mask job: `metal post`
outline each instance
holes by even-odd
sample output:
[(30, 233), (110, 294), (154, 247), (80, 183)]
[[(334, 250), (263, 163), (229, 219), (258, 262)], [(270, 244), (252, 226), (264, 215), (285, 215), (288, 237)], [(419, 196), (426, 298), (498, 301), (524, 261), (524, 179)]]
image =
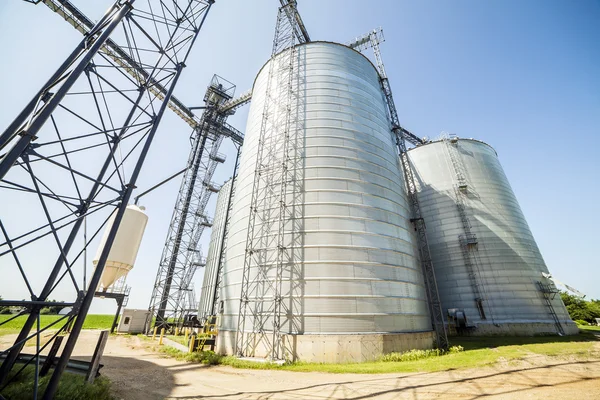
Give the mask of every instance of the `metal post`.
[(40, 377), (46, 376), (53, 364), (56, 356), (64, 338), (64, 336), (57, 336), (53, 343), (44, 363), (43, 364), (40, 373)]
[(116, 299), (118, 307), (112, 324), (110, 332), (111, 334), (115, 332), (114, 331), (117, 325), (118, 318), (120, 314), (122, 306), (125, 296), (124, 296), (119, 299)]
[[(161, 40), (154, 40), (135, 19), (137, 12), (132, 12), (133, 0), (115, 0), (114, 4), (97, 24), (90, 22), (86, 25), (85, 38), (17, 117), (0, 136), (0, 180), (10, 171), (12, 166), (26, 166), (33, 181), (33, 188), (28, 188), (16, 183), (10, 183), (13, 187), (37, 195), (49, 223), (22, 235), (19, 239), (29, 235), (34, 238), (13, 248), (14, 239), (3, 233), (17, 265), (21, 270), (21, 265), (15, 250), (50, 235), (54, 235), (59, 253), (41, 292), (34, 293), (30, 288), (31, 302), (22, 301), (30, 314), (14, 344), (6, 351), (7, 357), (0, 368), (0, 381), (6, 379), (27, 339), (37, 335), (36, 357), (40, 352), (39, 334), (44, 331), (39, 325), (39, 312), (44, 302), (63, 278), (69, 274), (79, 297), (69, 317), (69, 322), (62, 329), (74, 322), (73, 333), (69, 338), (62, 356), (49, 383), (45, 398), (51, 398), (80, 331), (106, 261), (106, 256), (96, 269), (86, 292), (80, 289), (75, 280), (72, 270), (81, 255), (87, 260), (87, 227), (84, 233), (83, 251), (78, 253), (72, 263), (66, 258), (78, 250), (75, 240), (81, 229), (87, 215), (108, 206), (115, 207), (117, 217), (111, 231), (116, 232), (133, 190), (142, 165), (166, 107), (186, 110), (171, 94), (189, 53), (205, 20), (213, 0), (199, 0), (182, 8), (174, 5), (182, 14), (176, 21), (162, 21), (158, 15), (154, 23), (166, 24), (170, 38), (163, 49)], [(108, 155), (105, 161), (99, 160), (100, 172), (89, 174), (83, 174), (70, 164), (68, 154), (86, 149), (65, 148), (62, 141), (83, 139), (84, 135), (67, 138), (61, 135), (55, 121), (55, 111), (59, 113), (61, 107), (90, 125), (89, 120), (68, 109), (67, 94), (91, 94), (101, 121), (104, 113), (100, 108), (96, 91), (88, 77), (94, 73), (102, 82), (98, 81), (99, 93), (117, 92), (127, 99), (133, 106), (122, 127), (110, 129), (102, 123), (95, 134), (105, 135)], [(128, 81), (139, 94), (137, 99), (124, 94), (126, 90), (114, 85), (98, 73), (94, 67), (96, 58), (106, 59), (112, 67), (121, 71), (126, 65), (131, 59), (123, 61), (110, 52), (120, 48), (109, 38), (121, 21), (126, 31), (124, 18), (131, 22), (157, 47), (158, 63), (142, 62), (135, 68), (134, 79)], [(56, 193), (42, 182), (34, 173), (29, 163), (30, 158), (34, 161), (44, 161), (70, 171), (78, 197), (70, 197), (66, 194)], [(114, 158), (120, 141), (134, 135), (142, 136), (125, 159), (135, 150), (141, 153), (134, 162), (135, 170), (129, 181), (117, 171), (109, 175), (109, 166), (118, 163)], [(53, 158), (61, 154), (45, 154), (41, 149), (52, 142), (40, 128), (51, 119), (67, 164), (56, 162)], [(69, 209), (70, 213), (67, 217), (51, 217), (44, 199), (59, 201)], [(91, 88), (91, 93), (71, 93), (85, 72)], [(87, 197), (81, 195), (75, 174), (92, 183)], [(99, 202), (97, 197), (105, 187), (118, 195)], [(185, 41), (173, 42), (182, 39), (169, 28), (176, 24), (175, 31), (181, 26), (187, 31)], [(134, 116), (134, 110), (141, 110), (148, 122), (139, 122)], [(151, 102), (165, 99), (157, 114), (151, 114), (156, 108)], [(116, 172), (121, 185), (106, 184)], [(114, 236), (106, 244), (103, 255), (107, 255), (114, 240)], [(148, 96), (151, 107), (140, 107), (141, 101)], [(68, 237), (59, 239), (56, 232), (63, 228)], [(37, 334), (28, 335), (37, 320)], [(34, 233), (46, 228), (50, 231), (34, 237)], [(161, 64), (165, 57), (173, 64), (168, 66)], [(182, 112), (188, 116), (186, 122), (196, 118), (190, 113)], [(59, 4), (64, 5), (68, 0), (56, 0)], [(86, 288), (87, 280), (85, 275), (82, 289)], [(128, 56), (126, 52), (122, 50), (116, 54)], [(32, 143), (39, 133), (39, 142)], [(103, 89), (104, 83), (113, 90)], [(74, 18), (86, 18), (79, 13)], [(206, 7), (195, 7), (205, 2)], [(23, 278), (28, 286), (27, 277), (23, 274)], [(93, 234), (92, 238), (100, 231), (101, 227)], [(132, 44), (130, 50), (138, 50)], [(39, 382), (36, 373), (35, 386)], [(10, 253), (6, 250), (0, 256)], [(161, 72), (169, 75), (162, 77)]]
[(376, 60), (377, 68), (379, 72), (381, 88), (387, 104), (392, 130), (396, 138), (396, 142), (404, 176), (410, 206), (413, 217), (411, 220), (417, 233), (417, 246), (419, 251), (421, 267), (424, 275), (425, 287), (433, 326), (436, 336), (437, 348), (448, 349), (448, 341), (446, 329), (444, 323), (445, 319), (438, 291), (433, 263), (430, 254), (425, 223), (422, 217), (414, 175), (412, 171), (407, 152), (406, 140), (416, 145), (422, 144), (425, 142), (401, 127), (394, 101), (391, 88), (382, 59), (379, 46), (381, 31), (374, 30), (353, 43), (350, 47), (359, 48), (368, 41), (373, 50)]
[[(0, 161), (0, 179), (2, 179), (17, 159), (28, 146), (43, 124), (58, 105), (68, 90), (85, 69), (93, 56), (97, 53), (103, 43), (107, 40), (109, 35), (131, 9), (132, 0), (115, 15), (110, 23), (75, 69), (70, 73), (68, 78), (51, 100), (45, 105), (41, 113), (37, 115), (22, 137)], [(45, 300), (53, 288), (56, 279), (64, 263), (64, 257), (68, 254), (82, 223), (83, 218), (79, 218), (75, 223), (70, 234), (63, 247), (63, 253), (59, 257), (40, 295), (36, 300)], [(110, 164), (110, 160), (116, 149), (116, 143), (106, 160), (104, 165), (85, 202), (80, 207), (79, 215), (85, 215), (89, 206), (99, 187), (99, 183)], [(10, 128), (14, 131), (25, 122), (26, 118), (33, 110), (26, 112), (32, 103), (37, 103), (38, 100), (34, 98), (26, 108), (4, 133), (0, 141), (0, 148), (6, 144), (16, 133), (11, 133)], [(4, 381), (18, 356), (24, 343), (13, 347), (0, 369), (0, 384)], [(53, 76), (49, 82), (49, 86), (76, 60), (78, 54), (88, 45), (89, 37), (82, 41), (71, 55)], [(14, 344), (22, 343), (31, 330), (41, 307), (33, 307), (31, 312)], [(117, 1), (93, 30), (99, 29), (114, 8), (119, 8), (120, 1)], [(44, 92), (49, 88), (45, 87), (40, 93)], [(141, 92), (138, 101), (143, 97)], [(129, 120), (134, 112), (133, 108)]]
[(86, 377), (86, 382), (91, 385), (94, 381), (100, 365), (100, 361), (102, 357), (105, 346), (108, 339), (109, 333), (107, 330), (103, 330), (100, 334), (97, 344), (94, 351)]

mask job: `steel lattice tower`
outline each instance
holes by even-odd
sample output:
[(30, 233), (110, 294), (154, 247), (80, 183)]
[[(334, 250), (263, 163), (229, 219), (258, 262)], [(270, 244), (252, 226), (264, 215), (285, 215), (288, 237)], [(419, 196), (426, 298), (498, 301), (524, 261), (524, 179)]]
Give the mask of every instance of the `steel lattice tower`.
[[(3, 203), (1, 220), (0, 256), (6, 269), (11, 268), (29, 293), (30, 301), (1, 301), (0, 305), (24, 307), (18, 315), (29, 315), (13, 346), (2, 352), (6, 357), (0, 370), (0, 379), (4, 385), (25, 342), (31, 339), (36, 341), (35, 353), (16, 374), (32, 363), (39, 368), (39, 355), (72, 323), (72, 329), (44, 395), (46, 399), (52, 398), (78, 338), (124, 213), (166, 108), (176, 104), (172, 95), (192, 47), (214, 0), (154, 1), (117, 0), (97, 23), (93, 24), (65, 2), (48, 0), (46, 4), (62, 15), (80, 23), (74, 24), (85, 36), (63, 63), (0, 136), (0, 190)], [(114, 213), (114, 222), (89, 285), (80, 281), (81, 269), (85, 267), (85, 255), (91, 241), (101, 233), (108, 219)], [(70, 294), (54, 305), (72, 306), (72, 312), (43, 327), (39, 317), (41, 311), (58, 292), (57, 287)], [(41, 344), (40, 335), (48, 329), (58, 329), (45, 344)], [(40, 290), (32, 281), (32, 276), (47, 275)], [(27, 210), (27, 217), (19, 217), (19, 210)], [(36, 376), (33, 399), (38, 397)], [(84, 237), (84, 219), (90, 232)]]
[[(192, 146), (172, 217), (158, 271), (150, 303), (150, 318), (155, 318), (154, 326), (167, 328), (176, 326), (182, 321), (186, 313), (197, 312), (197, 306), (188, 302), (192, 278), (197, 269), (206, 265), (199, 246), (199, 240), (205, 228), (212, 226), (212, 220), (204, 213), (211, 194), (218, 193), (220, 187), (211, 181), (212, 177), (217, 165), (225, 161), (225, 156), (217, 152), (224, 136), (241, 138), (241, 134), (225, 122), (226, 118), (234, 112), (230, 102), (234, 94), (236, 86), (215, 75), (205, 95), (206, 108), (202, 116), (200, 123), (194, 131), (192, 138)], [(236, 107), (244, 103), (238, 102)]]
[[(236, 339), (236, 353), (240, 356), (253, 356), (258, 347), (264, 347), (267, 357), (274, 360), (284, 358), (281, 333), (282, 319), (291, 314), (289, 306), (282, 301), (289, 296), (287, 285), (283, 282), (293, 266), (293, 230), (290, 226), (293, 221), (293, 200), (296, 189), (292, 184), (294, 180), (293, 163), (297, 156), (292, 148), (297, 129), (294, 120), (298, 71), (295, 44), (310, 41), (293, 2), (283, 2), (279, 9), (267, 81), (266, 95), (259, 137), (253, 184), (240, 298), (240, 311)], [(274, 87), (284, 87), (286, 91), (273, 93)]]
[[(190, 156), (184, 169), (137, 196), (136, 203), (139, 198), (179, 175), (185, 172), (175, 207), (163, 255), (160, 262), (149, 308), (152, 312), (151, 318), (160, 322), (161, 327), (166, 320), (171, 320), (170, 327), (179, 324), (186, 313), (196, 312), (195, 293), (192, 282), (196, 270), (203, 266), (203, 259), (196, 246), (205, 228), (212, 224), (207, 216), (196, 218), (204, 215), (204, 210), (209, 197), (218, 187), (210, 181), (217, 165), (225, 161), (224, 157), (217, 152), (223, 137), (229, 137), (238, 148), (243, 142), (243, 134), (225, 122), (227, 116), (234, 114), (237, 108), (248, 103), (251, 99), (251, 91), (247, 91), (237, 98), (227, 100), (219, 104), (212, 104), (207, 115), (200, 118), (174, 96), (170, 96), (168, 106), (176, 115), (193, 128), (190, 138), (191, 146)], [(68, 0), (44, 0), (44, 4), (84, 35), (95, 25)], [(136, 78), (138, 73), (145, 76), (146, 72), (119, 46), (109, 38), (106, 43), (100, 50), (122, 67), (123, 71)], [(148, 89), (152, 93), (162, 99), (167, 91), (159, 81)], [(215, 75), (211, 85), (217, 88), (219, 84), (225, 84), (229, 89), (233, 89), (234, 85)], [(198, 187), (189, 184), (193, 181), (202, 183), (209, 182), (209, 190), (199, 194)], [(191, 256), (185, 252), (188, 248), (196, 249)], [(177, 250), (183, 249), (173, 254), (174, 243), (178, 243)], [(204, 135), (209, 141), (198, 147), (202, 143)], [(188, 200), (186, 193), (192, 194)], [(163, 315), (159, 319), (157, 314)]]

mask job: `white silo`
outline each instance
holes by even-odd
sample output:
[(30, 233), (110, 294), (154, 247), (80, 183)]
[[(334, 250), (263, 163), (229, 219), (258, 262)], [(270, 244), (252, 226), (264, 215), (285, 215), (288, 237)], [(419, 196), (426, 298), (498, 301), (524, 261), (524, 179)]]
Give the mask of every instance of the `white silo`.
[(558, 294), (547, 292), (549, 282), (541, 275), (548, 272), (547, 268), (494, 149), (486, 143), (477, 140), (449, 137), (409, 150), (409, 156), (418, 183), (418, 196), (423, 216), (426, 223), (428, 240), (434, 265), (442, 306), (452, 314), (457, 310), (462, 310), (466, 316), (465, 329), (472, 334), (515, 334), (578, 333), (576, 326), (571, 320)]
[[(385, 352), (431, 347), (433, 338), (422, 274), (415, 255), (414, 241), (402, 175), (376, 67), (360, 53), (340, 44), (325, 42), (312, 42), (295, 47), (293, 62), (295, 71), (293, 114), (294, 122), (291, 128), (290, 162), (295, 193), (286, 197), (287, 208), (293, 208), (294, 216), (284, 222), (286, 232), (293, 240), (285, 246), (293, 248), (293, 259), (285, 265), (282, 302), (289, 306), (282, 329), (287, 341), (294, 343), (294, 349), (288, 357), (301, 360), (342, 362), (373, 359)], [(277, 56), (261, 69), (255, 81), (233, 205), (221, 294), (224, 306), (218, 344), (219, 352), (230, 354), (234, 353), (240, 306), (240, 297), (258, 147), (271, 62), (279, 62)], [(280, 98), (288, 90), (285, 83), (274, 79), (271, 88), (271, 98)], [(258, 326), (251, 317), (246, 320), (245, 332), (269, 330), (271, 326)], [(271, 110), (273, 120), (280, 121), (283, 110)], [(266, 351), (258, 347), (249, 355), (264, 356)], [(278, 207), (274, 200), (265, 207)], [(251, 268), (250, 275), (255, 278), (257, 271)], [(282, 127), (274, 134), (284, 134)]]
[[(126, 275), (133, 268), (141, 242), (147, 222), (148, 217), (144, 212), (144, 208), (133, 205), (128, 205), (125, 211), (105, 265), (98, 290), (106, 290), (118, 280)], [(106, 242), (108, 236), (114, 221), (115, 213), (113, 213), (109, 219), (105, 228), (104, 234), (100, 242), (96, 255), (93, 260), (94, 267), (96, 267)]]

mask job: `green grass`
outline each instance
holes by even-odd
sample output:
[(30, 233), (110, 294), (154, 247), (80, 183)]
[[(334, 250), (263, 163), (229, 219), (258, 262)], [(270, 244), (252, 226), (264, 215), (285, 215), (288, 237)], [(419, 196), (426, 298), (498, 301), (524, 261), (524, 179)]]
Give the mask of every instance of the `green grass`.
[[(575, 355), (581, 357), (600, 357), (600, 352), (594, 350), (594, 344), (599, 341), (592, 333), (583, 333), (579, 335), (563, 337), (551, 336), (529, 337), (473, 337), (453, 338), (452, 345), (464, 347), (464, 351), (451, 353), (436, 357), (431, 351), (432, 356), (410, 361), (378, 361), (359, 363), (331, 364), (327, 363), (305, 363), (299, 362), (280, 365), (269, 363), (262, 363), (242, 360), (229, 356), (217, 356), (210, 352), (198, 353), (194, 356), (166, 346), (159, 348), (165, 355), (192, 362), (227, 365), (237, 368), (254, 369), (272, 369), (303, 372), (349, 373), (433, 372), (453, 369), (481, 367), (494, 364), (501, 360), (506, 361), (522, 359), (536, 354), (553, 357), (570, 356)], [(413, 357), (403, 357), (409, 359)]]
[(600, 326), (584, 326), (578, 325), (578, 328), (583, 331), (596, 332), (600, 332)]
[(178, 359), (178, 360), (204, 364), (213, 365), (222, 364), (223, 356), (218, 355), (211, 351), (195, 352), (191, 353), (183, 352), (171, 346), (166, 345), (158, 347), (158, 351), (166, 355), (166, 356)]
[[(84, 377), (65, 372), (62, 376), (54, 400), (85, 400), (89, 399), (100, 400), (110, 400), (114, 399), (110, 393), (110, 381), (104, 377), (96, 378), (93, 384), (86, 384)], [(28, 366), (18, 375), (16, 379), (1, 391), (2, 396), (8, 400), (24, 400), (33, 398), (33, 378), (35, 371), (34, 366)], [(39, 383), (38, 394), (40, 398), (46, 387), (51, 376), (51, 372), (48, 375), (40, 379)], [(11, 378), (18, 369), (15, 368), (11, 373)]]
[[(11, 315), (0, 315), (0, 336), (9, 334), (18, 333), (20, 329), (23, 325), (27, 317), (27, 315), (20, 316), (4, 324), (1, 324), (12, 317)], [(84, 329), (110, 329), (115, 315), (88, 315), (83, 326)], [(57, 320), (64, 316), (54, 315), (41, 315), (40, 319), (41, 327), (46, 326)], [(55, 325), (56, 329), (60, 328), (67, 319), (63, 320)]]
[(185, 346), (188, 346), (188, 344), (185, 339), (185, 336), (179, 335), (178, 336), (172, 335), (168, 335), (165, 337)]

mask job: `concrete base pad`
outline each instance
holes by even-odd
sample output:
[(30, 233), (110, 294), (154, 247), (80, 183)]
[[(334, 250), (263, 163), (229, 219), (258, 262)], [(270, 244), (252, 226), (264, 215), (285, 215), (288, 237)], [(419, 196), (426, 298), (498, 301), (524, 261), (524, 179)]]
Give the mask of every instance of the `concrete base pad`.
[[(339, 363), (372, 361), (387, 353), (408, 351), (412, 349), (428, 349), (433, 347), (434, 337), (433, 332), (419, 332), (415, 333), (369, 334), (325, 335), (284, 335), (283, 340), (284, 358), (293, 361)], [(233, 354), (235, 345), (235, 332), (225, 331), (220, 331), (217, 342), (217, 353), (222, 354)], [(266, 349), (257, 342), (254, 353), (246, 356), (261, 357), (266, 356)]]
[[(533, 322), (529, 323), (501, 323), (496, 326), (491, 323), (480, 323), (473, 329), (458, 334), (468, 336), (525, 336), (548, 335), (557, 335), (557, 329), (554, 323), (550, 322)], [(579, 333), (579, 330), (573, 321), (561, 323), (566, 335), (574, 335)], [(449, 335), (458, 335), (454, 329), (449, 329)]]

